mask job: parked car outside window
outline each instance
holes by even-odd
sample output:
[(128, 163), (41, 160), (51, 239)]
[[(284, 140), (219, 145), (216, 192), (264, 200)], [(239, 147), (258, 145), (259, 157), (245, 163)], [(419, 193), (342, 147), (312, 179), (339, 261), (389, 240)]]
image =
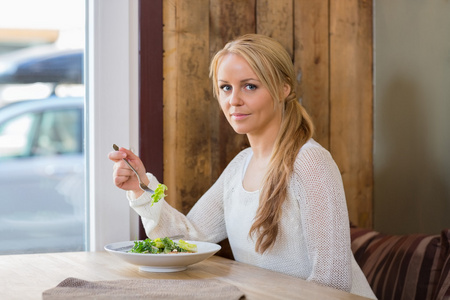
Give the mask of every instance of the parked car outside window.
[(0, 212), (0, 254), (72, 251), (83, 251), (85, 243), (85, 216), (84, 141), (83, 98), (60, 98), (54, 97), (50, 99), (21, 101), (0, 108), (0, 203), (2, 208)]

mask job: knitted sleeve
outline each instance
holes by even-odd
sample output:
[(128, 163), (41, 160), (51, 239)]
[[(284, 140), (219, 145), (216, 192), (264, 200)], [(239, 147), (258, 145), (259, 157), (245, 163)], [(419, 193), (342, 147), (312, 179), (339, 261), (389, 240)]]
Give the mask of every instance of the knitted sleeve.
[[(164, 199), (150, 207), (151, 199), (150, 193), (145, 193), (137, 199), (133, 197), (133, 193), (127, 191), (127, 196), (131, 206), (141, 217), (144, 228), (148, 237), (153, 238), (178, 235), (180, 234), (184, 235), (184, 239), (205, 241), (217, 243), (226, 238), (226, 233), (223, 210), (223, 176), (221, 176), (209, 190), (203, 195), (186, 216), (168, 204)], [(146, 174), (149, 178), (150, 182), (149, 186), (154, 189), (158, 183), (157, 179), (151, 174)]]
[(292, 187), (299, 203), (301, 212), (301, 220), (309, 258), (312, 263), (312, 271), (308, 279), (322, 284), (350, 292), (352, 278), (350, 237), (348, 215), (344, 190), (341, 175), (337, 166), (328, 151), (318, 145), (317, 147), (309, 147), (300, 151), (295, 163)]

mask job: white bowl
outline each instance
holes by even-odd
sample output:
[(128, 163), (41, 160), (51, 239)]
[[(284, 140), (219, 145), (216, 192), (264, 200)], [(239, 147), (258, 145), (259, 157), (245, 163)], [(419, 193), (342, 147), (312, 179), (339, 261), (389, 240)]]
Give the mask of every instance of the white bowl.
[(198, 249), (196, 253), (159, 254), (127, 253), (134, 245), (134, 241), (126, 241), (124, 242), (119, 242), (106, 245), (104, 249), (110, 253), (117, 256), (127, 262), (139, 266), (140, 271), (153, 272), (176, 272), (185, 270), (188, 266), (202, 261), (210, 257), (220, 250), (221, 246), (217, 244), (197, 241), (187, 241), (185, 242), (196, 244)]

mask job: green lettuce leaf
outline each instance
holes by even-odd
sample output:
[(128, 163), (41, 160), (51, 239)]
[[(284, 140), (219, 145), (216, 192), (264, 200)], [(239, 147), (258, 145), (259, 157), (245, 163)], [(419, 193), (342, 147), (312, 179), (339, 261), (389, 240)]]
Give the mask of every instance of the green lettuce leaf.
[(166, 196), (165, 191), (168, 189), (166, 185), (162, 184), (158, 184), (157, 188), (155, 189), (155, 193), (151, 196), (152, 200), (151, 206), (152, 205), (158, 202), (163, 198)]

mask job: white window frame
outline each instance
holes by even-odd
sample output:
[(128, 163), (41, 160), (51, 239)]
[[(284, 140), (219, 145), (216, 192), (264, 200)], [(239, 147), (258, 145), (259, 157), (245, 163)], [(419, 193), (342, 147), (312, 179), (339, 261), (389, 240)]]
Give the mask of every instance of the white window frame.
[(113, 143), (130, 148), (138, 154), (138, 75), (138, 0), (86, 0), (86, 70), (85, 74), (86, 90), (86, 128), (87, 204), (88, 227), (87, 236), (87, 251), (102, 251), (106, 244), (138, 238), (138, 217), (130, 208), (124, 192), (115, 186), (112, 179), (113, 163), (107, 158), (107, 154), (111, 151)]

